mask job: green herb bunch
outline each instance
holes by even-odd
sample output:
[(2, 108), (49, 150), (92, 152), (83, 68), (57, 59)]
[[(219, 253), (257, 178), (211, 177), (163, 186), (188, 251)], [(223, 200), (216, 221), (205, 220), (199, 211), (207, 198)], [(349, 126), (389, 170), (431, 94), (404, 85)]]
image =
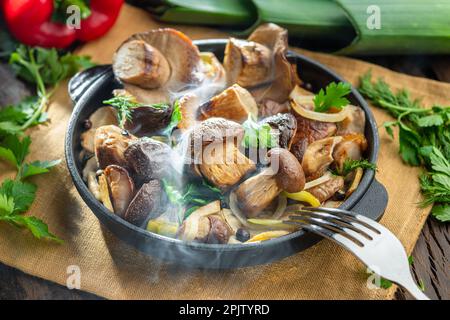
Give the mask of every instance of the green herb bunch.
[(46, 239), (61, 242), (60, 238), (49, 232), (48, 227), (43, 221), (33, 216), (24, 215), (30, 208), (36, 196), (37, 186), (28, 181), (30, 177), (48, 172), (53, 167), (60, 163), (60, 160), (26, 162), (30, 150), (31, 138), (24, 133), (28, 128), (47, 122), (48, 118), (46, 111), (52, 92), (47, 89), (56, 85), (61, 81), (72, 75), (80, 69), (92, 65), (88, 58), (74, 55), (69, 53), (61, 54), (55, 49), (32, 48), (21, 45), (10, 55), (9, 62), (19, 78), (31, 84), (36, 86), (36, 95), (27, 98), (18, 104), (4, 107), (0, 109), (0, 159), (14, 167), (16, 171), (15, 178), (2, 181), (0, 188), (0, 220), (21, 228), (28, 229), (37, 239)]
[(393, 139), (394, 135), (393, 127), (397, 127), (399, 132), (400, 154), (405, 163), (414, 166), (422, 166), (425, 170), (420, 177), (420, 185), (425, 199), (420, 204), (424, 206), (433, 204), (432, 214), (440, 221), (450, 221), (450, 215), (450, 107), (436, 106), (425, 108), (420, 101), (411, 99), (409, 92), (404, 89), (394, 93), (384, 80), (372, 81), (371, 72), (361, 77), (359, 91), (366, 97), (371, 100), (374, 105), (385, 110), (397, 120), (386, 122), (382, 125)]

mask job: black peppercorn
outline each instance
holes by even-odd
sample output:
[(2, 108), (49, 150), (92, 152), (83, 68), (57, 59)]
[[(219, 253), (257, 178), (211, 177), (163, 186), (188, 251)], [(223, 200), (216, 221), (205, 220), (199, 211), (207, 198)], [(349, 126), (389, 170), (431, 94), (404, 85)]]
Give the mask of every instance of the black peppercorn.
[(236, 239), (241, 242), (244, 242), (250, 239), (250, 234), (246, 229), (240, 228), (239, 228), (236, 233)]
[(346, 200), (345, 199), (346, 195), (344, 191), (340, 190), (338, 190), (333, 196), (333, 200), (338, 201)]

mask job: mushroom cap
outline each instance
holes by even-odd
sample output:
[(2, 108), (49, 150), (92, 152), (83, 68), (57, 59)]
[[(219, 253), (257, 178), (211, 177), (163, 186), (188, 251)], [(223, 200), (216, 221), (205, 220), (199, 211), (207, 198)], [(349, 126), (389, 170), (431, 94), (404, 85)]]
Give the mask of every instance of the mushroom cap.
[(293, 139), (296, 134), (297, 130), (297, 120), (292, 114), (288, 113), (280, 113), (263, 119), (260, 123), (264, 123), (268, 124), (274, 130), (278, 130), (278, 134), (279, 146), (283, 148), (290, 149), (291, 145), (292, 145)]
[[(287, 192), (292, 193), (302, 191), (305, 185), (305, 177), (302, 166), (294, 155), (286, 149), (280, 148), (274, 148), (269, 151), (268, 155), (271, 161), (271, 167), (275, 173), (274, 177), (275, 177), (278, 187), (283, 190)], [(275, 167), (279, 167), (275, 169)]]
[(120, 46), (113, 58), (113, 69), (116, 76), (123, 81), (127, 83), (136, 85), (143, 88), (148, 88), (150, 89), (162, 87), (168, 80), (171, 74), (171, 68), (167, 60), (158, 49), (141, 40), (132, 40), (124, 43)]
[(147, 183), (143, 184), (130, 203), (126, 212), (124, 216), (125, 220), (135, 225), (140, 226), (144, 223), (148, 216), (155, 218), (159, 214), (158, 210), (161, 204), (161, 200), (162, 190), (161, 183), (157, 180), (152, 180)]
[[(158, 88), (150, 89), (130, 83), (124, 82), (125, 89), (131, 93), (139, 101), (143, 103), (157, 103), (170, 101), (170, 94), (181, 90), (194, 83), (199, 83), (204, 76), (201, 72), (202, 65), (199, 50), (186, 35), (179, 31), (169, 28), (161, 28), (133, 35), (122, 44), (121, 48), (125, 45), (135, 41), (142, 41), (152, 48), (153, 52), (158, 52), (167, 62), (170, 69), (170, 75), (166, 81), (160, 81), (165, 84)], [(159, 75), (164, 78), (164, 74)]]
[(166, 177), (171, 174), (172, 170), (171, 161), (170, 161), (173, 154), (171, 149), (168, 145), (153, 139), (144, 137), (139, 139), (130, 145), (124, 152), (124, 157), (129, 165), (136, 173), (139, 177), (145, 181), (149, 181), (151, 179), (161, 179)]

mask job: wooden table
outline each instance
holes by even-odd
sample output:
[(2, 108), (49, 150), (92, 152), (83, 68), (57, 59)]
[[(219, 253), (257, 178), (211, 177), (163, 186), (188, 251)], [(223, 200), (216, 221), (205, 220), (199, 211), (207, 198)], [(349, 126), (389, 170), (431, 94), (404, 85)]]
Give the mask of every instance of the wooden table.
[[(450, 282), (449, 271), (450, 245), (449, 224), (440, 223), (430, 216), (422, 231), (413, 253), (414, 260), (413, 271), (417, 281), (421, 280), (425, 287), (425, 292), (431, 299), (450, 299)], [(70, 290), (65, 287), (25, 274), (18, 270), (11, 268), (0, 263), (0, 299), (102, 299), (89, 293), (74, 290)], [(443, 81), (450, 82), (450, 56), (444, 56), (436, 57), (418, 56), (374, 57), (364, 59), (370, 62), (376, 63), (399, 72)], [(0, 88), (0, 104), (4, 103), (5, 99), (17, 100), (18, 92), (26, 94), (26, 90), (21, 83), (12, 81), (10, 73), (2, 67), (0, 71), (0, 83), (9, 84), (5, 87)], [(397, 299), (412, 299), (408, 294), (400, 290), (397, 294)]]

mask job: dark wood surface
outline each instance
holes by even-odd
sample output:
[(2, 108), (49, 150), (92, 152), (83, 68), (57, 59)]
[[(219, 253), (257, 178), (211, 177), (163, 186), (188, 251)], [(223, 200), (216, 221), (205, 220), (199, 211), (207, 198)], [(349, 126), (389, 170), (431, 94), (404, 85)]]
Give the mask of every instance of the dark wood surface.
[[(449, 275), (450, 265), (449, 261), (450, 255), (450, 240), (448, 224), (441, 223), (430, 217), (424, 227), (413, 253), (414, 260), (413, 271), (416, 281), (422, 282), (425, 288), (425, 292), (431, 299), (450, 299), (450, 279)], [(0, 299), (102, 299), (89, 293), (74, 290), (70, 290), (63, 286), (55, 284), (45, 280), (34, 277), (0, 263)], [(450, 57), (446, 56), (432, 57), (418, 56), (370, 57), (364, 59), (370, 62), (376, 63), (396, 71), (442, 81), (450, 82)], [(0, 83), (8, 83), (7, 89), (2, 90), (0, 105), (9, 99), (17, 99), (17, 92), (26, 92), (25, 88), (19, 83), (12, 82), (10, 79), (6, 80), (9, 76), (3, 67), (0, 67)], [(411, 299), (410, 295), (399, 289), (396, 295), (396, 299)]]

